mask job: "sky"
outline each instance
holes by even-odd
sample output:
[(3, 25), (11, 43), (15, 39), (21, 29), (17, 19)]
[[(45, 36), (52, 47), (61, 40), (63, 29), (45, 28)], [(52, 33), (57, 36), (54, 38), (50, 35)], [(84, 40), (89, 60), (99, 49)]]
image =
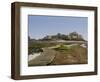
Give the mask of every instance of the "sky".
[(88, 25), (88, 18), (86, 17), (79, 17), (63, 16), (50, 16), (34, 15), (29, 15), (28, 18), (28, 31), (30, 38), (35, 39), (39, 39), (45, 37), (47, 35), (54, 35), (58, 33), (65, 34), (67, 35), (68, 34), (72, 32), (76, 32), (82, 35), (85, 40), (87, 40), (88, 32), (87, 34), (88, 30), (88, 27), (87, 29)]

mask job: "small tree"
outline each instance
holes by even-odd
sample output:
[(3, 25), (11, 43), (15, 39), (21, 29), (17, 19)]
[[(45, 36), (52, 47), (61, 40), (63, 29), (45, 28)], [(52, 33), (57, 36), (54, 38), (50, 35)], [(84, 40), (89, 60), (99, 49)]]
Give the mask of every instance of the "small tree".
[(28, 41), (32, 40), (31, 39), (29, 35), (28, 37)]

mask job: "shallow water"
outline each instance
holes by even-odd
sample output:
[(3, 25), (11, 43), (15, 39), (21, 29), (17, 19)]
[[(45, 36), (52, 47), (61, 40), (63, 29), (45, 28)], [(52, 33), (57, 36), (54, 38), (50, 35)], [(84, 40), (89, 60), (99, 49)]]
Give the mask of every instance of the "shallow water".
[(41, 53), (36, 53), (28, 55), (28, 61), (32, 60), (41, 55)]

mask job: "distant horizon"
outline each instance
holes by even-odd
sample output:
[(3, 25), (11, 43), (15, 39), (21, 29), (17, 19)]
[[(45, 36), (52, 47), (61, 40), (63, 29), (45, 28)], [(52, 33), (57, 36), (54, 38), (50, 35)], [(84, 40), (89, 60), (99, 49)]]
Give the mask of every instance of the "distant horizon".
[[(47, 36), (51, 36), (56, 35), (59, 33), (56, 34), (46, 35), (40, 38), (36, 39), (37, 38), (31, 38), (29, 35), (30, 39), (34, 39), (39, 40), (37, 39), (42, 39)], [(68, 33), (64, 34), (65, 35), (69, 35), (71, 33), (73, 32)], [(80, 36), (81, 34), (78, 33), (79, 32), (73, 31), (74, 32), (75, 32), (79, 34)], [(82, 35), (83, 38), (84, 40), (84, 37)], [(62, 34), (61, 32), (60, 34)]]
[(88, 27), (87, 29), (88, 25), (88, 18), (86, 17), (78, 17), (62, 16), (44, 16), (40, 15), (42, 16), (38, 15), (29, 15), (28, 18), (28, 28), (29, 34), (28, 36), (32, 39), (40, 39), (48, 35), (53, 36), (51, 35), (55, 35), (59, 33), (66, 35), (67, 35), (72, 32), (76, 32), (81, 35), (82, 35), (83, 39), (87, 40), (88, 38), (87, 39), (88, 33), (87, 34)]

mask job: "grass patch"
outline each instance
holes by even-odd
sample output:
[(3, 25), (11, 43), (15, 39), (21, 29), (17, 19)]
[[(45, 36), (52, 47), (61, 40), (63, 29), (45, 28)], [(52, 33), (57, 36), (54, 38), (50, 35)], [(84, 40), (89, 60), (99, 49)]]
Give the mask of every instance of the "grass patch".
[(59, 45), (58, 47), (54, 48), (54, 50), (61, 51), (65, 51), (69, 49), (67, 46), (63, 45)]

